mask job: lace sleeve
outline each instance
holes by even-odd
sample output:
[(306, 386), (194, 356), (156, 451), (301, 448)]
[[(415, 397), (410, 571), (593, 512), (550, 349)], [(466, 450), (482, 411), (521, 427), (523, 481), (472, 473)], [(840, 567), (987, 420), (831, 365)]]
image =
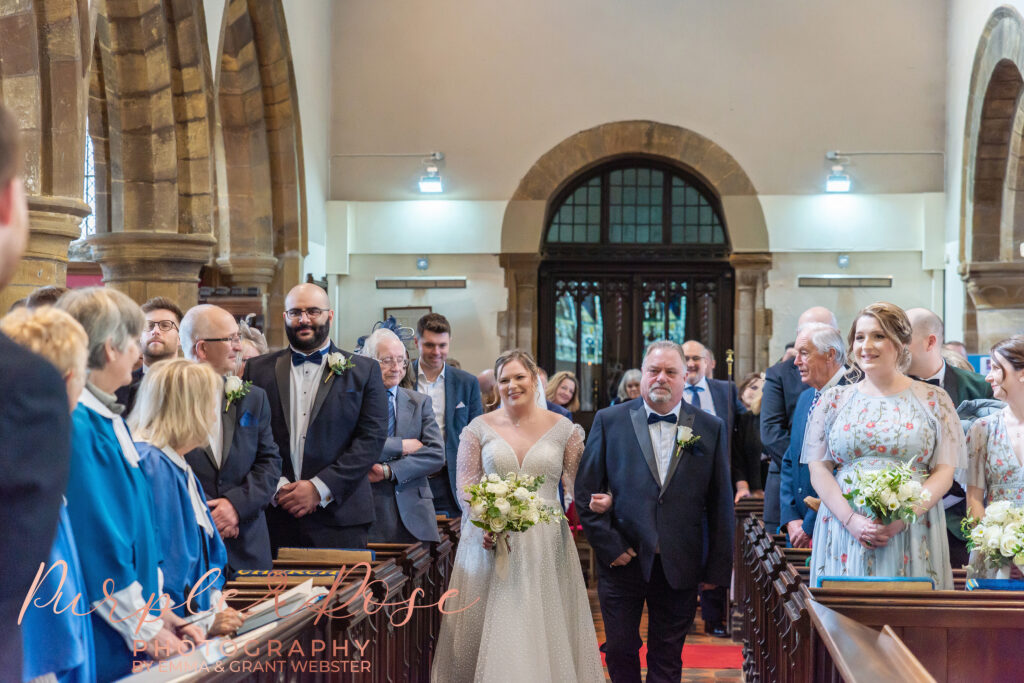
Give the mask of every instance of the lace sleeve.
[(979, 488), (983, 490), (987, 489), (985, 470), (987, 456), (988, 428), (996, 429), (998, 426), (994, 417), (990, 418), (982, 418), (975, 420), (970, 429), (966, 438), (968, 461), (966, 480), (967, 485)]
[(959, 482), (964, 479), (964, 472), (967, 466), (967, 454), (964, 433), (950, 397), (943, 389), (923, 382), (913, 382), (914, 394), (922, 403), (934, 422), (936, 431), (936, 442), (930, 468), (940, 465), (950, 465), (956, 469), (955, 477)]
[(574, 481), (582, 456), (584, 449), (584, 432), (582, 427), (578, 424), (574, 424), (570, 435), (566, 443), (563, 458), (563, 465), (562, 480), (565, 492), (570, 493), (574, 491)]
[(457, 455), (457, 465), (456, 478), (457, 490), (456, 494), (464, 519), (468, 519), (468, 503), (465, 493), (466, 486), (478, 483), (483, 475), (480, 438), (470, 424), (463, 429), (460, 436), (459, 447)]
[(834, 461), (828, 443), (828, 434), (839, 410), (849, 397), (854, 385), (847, 385), (834, 387), (823, 393), (807, 420), (800, 459), (801, 464), (818, 461)]

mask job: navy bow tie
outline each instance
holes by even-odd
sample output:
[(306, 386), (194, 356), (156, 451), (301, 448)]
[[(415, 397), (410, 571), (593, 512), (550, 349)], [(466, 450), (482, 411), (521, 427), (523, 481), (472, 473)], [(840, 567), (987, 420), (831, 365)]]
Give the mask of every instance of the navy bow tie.
[(300, 366), (304, 363), (309, 362), (320, 366), (323, 356), (322, 352), (318, 350), (308, 355), (305, 355), (296, 351), (292, 351), (292, 362), (293, 366)]
[(665, 415), (659, 415), (655, 413), (649, 413), (648, 416), (647, 421), (649, 425), (662, 421), (673, 423), (677, 423), (677, 415), (673, 413)]

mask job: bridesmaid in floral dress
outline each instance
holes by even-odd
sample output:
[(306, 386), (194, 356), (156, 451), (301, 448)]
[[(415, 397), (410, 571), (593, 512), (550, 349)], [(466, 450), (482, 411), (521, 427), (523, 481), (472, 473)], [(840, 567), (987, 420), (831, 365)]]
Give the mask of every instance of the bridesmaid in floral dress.
[(996, 413), (976, 420), (967, 435), (968, 454), (967, 498), (970, 514), (977, 519), (983, 518), (986, 498), (988, 502), (1007, 501), (1024, 506), (1024, 467), (1021, 463), (1024, 455), (1024, 336), (1017, 335), (994, 344), (990, 352), (992, 364), (986, 379), (992, 386), (994, 397), (1006, 402), (1006, 406)]
[[(808, 462), (812, 484), (823, 501), (815, 526), (811, 563), (811, 585), (816, 585), (819, 576), (892, 576), (932, 578), (938, 589), (953, 589), (943, 506), (939, 503), (952, 482), (954, 469), (965, 465), (965, 444), (960, 424), (948, 395), (941, 389), (903, 374), (908, 366), (911, 325), (904, 312), (893, 304), (876, 303), (860, 311), (849, 334), (850, 355), (865, 375), (860, 382), (827, 390), (814, 408), (805, 435), (802, 462)], [(885, 525), (854, 510), (843, 495), (853, 487), (847, 480), (856, 470), (876, 470), (898, 463), (909, 463), (932, 496), (920, 507), (918, 521), (908, 526), (901, 519)]]

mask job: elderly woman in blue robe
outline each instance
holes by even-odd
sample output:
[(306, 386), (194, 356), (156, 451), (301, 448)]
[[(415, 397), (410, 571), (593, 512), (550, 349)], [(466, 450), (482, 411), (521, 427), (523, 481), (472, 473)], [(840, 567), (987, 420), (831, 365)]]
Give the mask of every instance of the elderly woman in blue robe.
[(138, 305), (124, 294), (110, 288), (98, 287), (68, 291), (57, 304), (80, 323), (88, 336), (87, 383), (72, 416), (72, 449), (66, 508), (77, 543), (87, 598), (91, 612), (97, 681), (109, 681), (131, 674), (134, 659), (163, 659), (187, 650), (181, 639), (201, 640), (203, 631), (159, 607), (162, 598), (161, 553), (156, 534), (153, 500), (148, 482), (139, 466), (139, 457), (113, 392), (130, 382), (132, 369), (140, 354), (139, 341), (145, 317)]
[[(25, 681), (52, 674), (59, 683), (90, 683), (96, 679), (91, 618), (74, 613), (88, 610), (87, 606), (75, 600), (86, 589), (71, 524), (64, 504), (59, 513), (57, 533), (46, 564), (48, 572), (44, 574), (33, 596), (33, 601), (25, 610), (21, 624), (23, 647), (22, 677)], [(86, 381), (86, 359), (88, 339), (82, 326), (66, 313), (50, 306), (32, 310), (23, 307), (0, 319), (0, 330), (15, 342), (49, 361), (54, 365), (64, 378), (70, 412), (75, 409)]]
[(213, 520), (200, 483), (185, 459), (185, 454), (206, 444), (215, 422), (219, 420), (220, 397), (225, 382), (207, 365), (181, 359), (160, 361), (150, 367), (141, 384), (129, 422), (135, 437), (141, 467), (149, 481), (154, 501), (158, 540), (163, 551), (164, 590), (171, 599), (174, 613), (187, 619), (197, 616), (196, 622), (210, 637), (233, 632), (242, 622), (238, 612), (229, 608), (221, 609), (220, 600), (227, 560), (226, 548)]

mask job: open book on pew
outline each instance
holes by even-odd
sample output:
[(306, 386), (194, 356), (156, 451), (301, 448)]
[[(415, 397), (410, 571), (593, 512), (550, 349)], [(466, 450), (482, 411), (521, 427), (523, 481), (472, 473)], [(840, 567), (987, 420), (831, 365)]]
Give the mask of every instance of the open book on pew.
[(235, 588), (251, 587), (258, 588), (269, 588), (281, 585), (283, 579), (287, 588), (294, 588), (300, 586), (307, 581), (311, 581), (313, 586), (327, 588), (333, 585), (341, 568), (332, 567), (328, 569), (286, 569), (262, 570), (238, 570), (231, 586)]
[(303, 562), (319, 564), (328, 563), (339, 565), (349, 565), (364, 562), (372, 562), (376, 559), (374, 550), (360, 549), (334, 548), (311, 548), (283, 547), (278, 549), (277, 560), (292, 563), (299, 563)]
[(841, 576), (818, 576), (817, 587), (869, 592), (886, 591), (935, 591), (935, 585), (932, 579), (925, 577), (863, 577)]
[(313, 579), (308, 579), (299, 585), (286, 591), (278, 596), (253, 606), (244, 613), (245, 620), (235, 634), (236, 638), (251, 632), (265, 625), (292, 615), (299, 611), (307, 605), (313, 604), (329, 592), (325, 587), (315, 586)]

